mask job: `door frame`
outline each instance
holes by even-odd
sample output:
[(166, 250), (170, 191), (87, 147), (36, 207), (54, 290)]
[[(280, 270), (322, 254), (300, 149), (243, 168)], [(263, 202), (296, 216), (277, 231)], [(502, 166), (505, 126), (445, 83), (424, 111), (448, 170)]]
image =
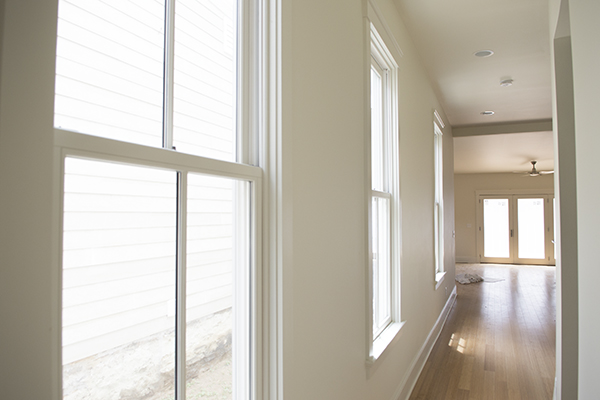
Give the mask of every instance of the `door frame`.
[[(553, 236), (554, 234), (554, 217), (553, 202), (554, 194), (552, 190), (536, 189), (530, 190), (477, 190), (475, 193), (477, 232), (477, 254), (479, 262), (486, 263), (493, 263), (539, 265), (555, 265)], [(518, 250), (517, 207), (515, 198), (543, 198), (545, 203), (544, 211), (545, 233), (545, 259), (518, 259)], [(483, 227), (483, 211), (482, 200), (485, 198), (509, 198), (509, 229), (514, 233), (510, 238), (510, 258), (489, 258), (483, 257), (484, 246)]]

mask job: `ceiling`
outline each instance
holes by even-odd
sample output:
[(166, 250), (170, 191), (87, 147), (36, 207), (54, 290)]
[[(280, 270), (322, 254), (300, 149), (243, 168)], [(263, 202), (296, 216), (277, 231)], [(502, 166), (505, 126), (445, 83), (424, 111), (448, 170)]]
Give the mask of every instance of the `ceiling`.
[[(537, 161), (536, 168), (541, 171), (548, 170), (553, 170), (553, 140), (551, 131), (544, 132), (530, 132), (518, 134), (497, 134), (481, 136), (459, 137), (454, 138), (455, 173), (474, 173), (525, 172), (531, 170), (531, 160)], [(539, 158), (543, 154), (550, 154), (550, 158)]]
[[(455, 173), (493, 172), (509, 172), (528, 169), (529, 160), (538, 160), (540, 169), (553, 169), (553, 150), (551, 134), (551, 120), (552, 116), (551, 93), (550, 48), (548, 18), (549, 13), (547, 0), (395, 0), (432, 81), (455, 137)], [(475, 57), (474, 53), (483, 49), (494, 51), (490, 57)], [(507, 87), (500, 86), (500, 81), (511, 77), (513, 84)], [(516, 124), (530, 121), (543, 122), (536, 124)], [(482, 115), (482, 111), (494, 111), (493, 115)]]

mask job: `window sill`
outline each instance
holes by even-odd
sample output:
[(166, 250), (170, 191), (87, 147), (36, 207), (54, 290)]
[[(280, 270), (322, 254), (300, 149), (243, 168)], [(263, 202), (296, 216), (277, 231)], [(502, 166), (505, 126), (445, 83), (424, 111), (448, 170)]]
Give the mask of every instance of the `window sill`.
[(445, 278), (446, 272), (438, 272), (440, 273), (436, 273), (435, 279), (436, 283), (435, 289), (437, 290)]
[(397, 337), (402, 327), (404, 326), (405, 322), (394, 322), (389, 325), (378, 337), (372, 344), (371, 353), (367, 361), (367, 365), (370, 366), (374, 365), (384, 352)]

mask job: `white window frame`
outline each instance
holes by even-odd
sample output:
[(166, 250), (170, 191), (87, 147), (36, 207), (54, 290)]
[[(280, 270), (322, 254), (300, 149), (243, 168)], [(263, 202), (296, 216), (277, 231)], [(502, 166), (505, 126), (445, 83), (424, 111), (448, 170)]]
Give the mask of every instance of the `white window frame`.
[(434, 204), (434, 267), (436, 290), (444, 279), (446, 273), (444, 263), (444, 187), (443, 182), (444, 178), (443, 167), (443, 132), (440, 126), (443, 128), (444, 124), (437, 111), (434, 111)]
[[(250, 182), (251, 187), (249, 199), (251, 216), (247, 230), (250, 235), (250, 273), (244, 279), (247, 284), (244, 289), (248, 294), (247, 309), (252, 317), (233, 322), (248, 327), (249, 347), (241, 352), (248, 355), (243, 361), (243, 370), (248, 369), (247, 379), (234, 371), (234, 378), (239, 388), (238, 395), (234, 394), (236, 400), (275, 398), (279, 390), (278, 359), (280, 321), (276, 319), (277, 313), (273, 311), (281, 294), (269, 285), (277, 271), (272, 271), (268, 266), (270, 249), (269, 243), (280, 239), (275, 229), (268, 230), (270, 223), (277, 225), (279, 212), (267, 214), (271, 193), (276, 193), (277, 181), (273, 184), (262, 178), (276, 173), (274, 167), (269, 169), (269, 160), (279, 154), (279, 148), (269, 145), (281, 135), (279, 125), (270, 120), (280, 112), (279, 75), (280, 56), (279, 43), (279, 3), (259, 0), (239, 0), (238, 56), (241, 61), (238, 73), (238, 87), (237, 162), (230, 162), (177, 152), (172, 149), (172, 135), (169, 130), (172, 125), (172, 102), (166, 101), (164, 109), (165, 129), (162, 149), (54, 128), (54, 175), (60, 185), (55, 192), (58, 222), (58, 265), (62, 266), (63, 198), (64, 189), (65, 159), (71, 157), (164, 169), (176, 172), (181, 182), (178, 189), (179, 207), (177, 232), (178, 238), (177, 281), (185, 281), (185, 265), (187, 220), (185, 213), (186, 185), (187, 173), (198, 173)], [(176, 384), (177, 400), (185, 399), (185, 290), (178, 292), (177, 344), (178, 359)], [(173, 88), (172, 64), (165, 64), (165, 92), (168, 97)], [(166, 8), (171, 14), (166, 30), (172, 30), (173, 0), (166, 0)], [(62, 268), (58, 277), (58, 298), (62, 305)], [(265, 320), (270, 319), (274, 327), (271, 341)], [(62, 371), (62, 358), (59, 354), (56, 369)], [(56, 390), (62, 399), (62, 381)], [(172, 46), (166, 43), (165, 53), (172, 52)], [(273, 201), (280, 201), (276, 195)], [(276, 360), (269, 362), (271, 356)], [(62, 315), (62, 306), (58, 318)]]
[[(367, 365), (373, 365), (397, 336), (403, 324), (400, 314), (400, 274), (401, 242), (399, 168), (399, 154), (398, 105), (398, 64), (374, 25), (369, 22), (368, 46), (369, 50), (368, 76), (370, 81), (372, 64), (382, 72), (382, 93), (383, 121), (382, 125), (383, 169), (383, 187), (379, 190), (373, 190), (371, 169), (373, 165), (371, 158), (371, 123), (368, 124), (369, 138), (367, 146), (368, 150), (368, 207), (369, 229), (368, 252), (369, 256), (368, 291), (368, 346)], [(389, 203), (389, 288), (390, 292), (389, 301), (390, 316), (375, 329), (374, 312), (375, 285), (373, 236), (374, 238), (373, 199), (386, 199)], [(371, 85), (369, 83), (368, 97), (370, 106), (371, 90)], [(369, 105), (368, 121), (371, 121), (371, 113)]]

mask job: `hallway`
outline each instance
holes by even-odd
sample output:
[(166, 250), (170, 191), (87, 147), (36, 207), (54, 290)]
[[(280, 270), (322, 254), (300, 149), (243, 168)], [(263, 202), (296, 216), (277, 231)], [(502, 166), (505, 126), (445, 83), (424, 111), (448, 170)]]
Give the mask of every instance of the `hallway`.
[(457, 264), (455, 273), (475, 273), (484, 277), (484, 282), (466, 285), (457, 284), (457, 300), (417, 382), (410, 399), (480, 400), (487, 399), (501, 400), (508, 399), (539, 400), (552, 399), (555, 370), (555, 268), (542, 266), (522, 266), (491, 264)]

